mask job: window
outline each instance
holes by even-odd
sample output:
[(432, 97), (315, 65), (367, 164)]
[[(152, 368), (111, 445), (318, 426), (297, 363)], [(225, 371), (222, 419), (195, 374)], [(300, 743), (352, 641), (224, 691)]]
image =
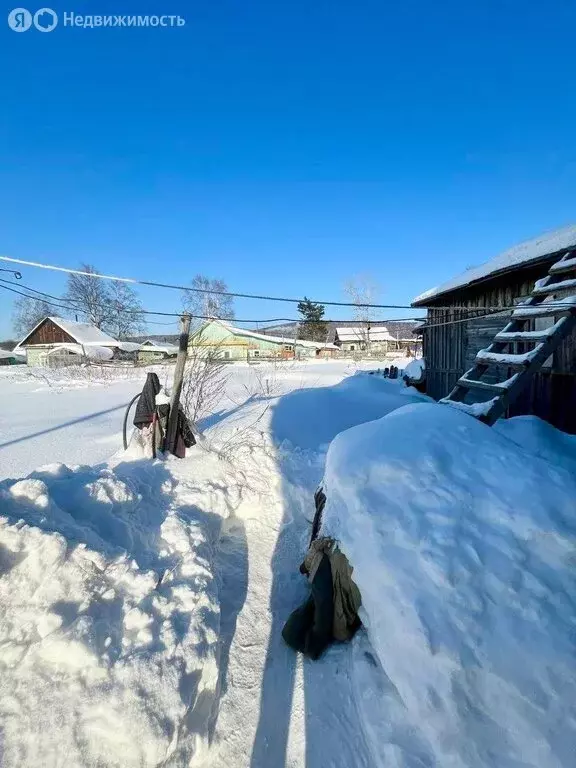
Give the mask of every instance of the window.
[(355, 346), (356, 345), (352, 344), (350, 346), (350, 351), (354, 351), (355, 350)]
[(230, 352), (228, 351), (224, 351), (223, 357), (225, 358), (223, 359), (230, 359)]
[(259, 357), (260, 355), (260, 351), (258, 350), (254, 350), (253, 355), (255, 357)]

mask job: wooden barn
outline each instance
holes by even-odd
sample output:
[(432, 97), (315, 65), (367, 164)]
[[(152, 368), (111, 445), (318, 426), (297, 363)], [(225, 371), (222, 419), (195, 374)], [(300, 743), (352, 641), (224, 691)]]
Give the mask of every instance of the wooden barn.
[[(512, 354), (498, 356), (486, 351), (489, 346), (493, 350), (495, 337), (520, 310), (513, 308), (523, 302), (535, 302), (533, 296), (545, 290), (537, 282), (547, 278), (549, 268), (558, 275), (550, 285), (557, 286), (562, 282), (565, 289), (546, 297), (545, 301), (559, 301), (564, 315), (576, 312), (565, 308), (576, 301), (576, 251), (576, 224), (541, 236), (518, 245), (482, 265), (468, 270), (443, 284), (420, 295), (413, 302), (414, 307), (427, 308), (427, 321), (423, 328), (423, 351), (426, 367), (426, 392), (436, 399), (445, 398), (462, 381), (466, 382), (465, 373), (478, 368), (478, 358), (495, 363), (477, 385), (485, 389), (484, 400), (494, 396), (494, 390), (514, 380), (515, 370), (530, 362), (520, 357), (532, 350), (537, 341), (545, 340), (559, 319), (550, 311), (530, 310), (535, 318), (524, 322), (528, 330), (513, 334), (505, 333), (499, 337), (519, 340), (504, 348)], [(536, 415), (567, 432), (576, 433), (576, 334), (572, 329), (533, 374), (526, 378), (527, 384), (516, 393), (504, 415), (511, 416), (526, 414)], [(522, 361), (513, 369), (507, 364)], [(556, 265), (564, 257), (565, 267)]]

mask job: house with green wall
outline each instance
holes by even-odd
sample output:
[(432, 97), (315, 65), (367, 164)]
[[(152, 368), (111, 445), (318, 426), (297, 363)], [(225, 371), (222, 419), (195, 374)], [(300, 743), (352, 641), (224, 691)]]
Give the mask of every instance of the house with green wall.
[(327, 352), (336, 351), (335, 345), (286, 337), (272, 336), (257, 332), (235, 327), (226, 322), (216, 319), (203, 324), (190, 338), (189, 347), (190, 351), (197, 352), (205, 351), (207, 356), (216, 356), (221, 359), (233, 361), (248, 361), (258, 359), (299, 359), (320, 357), (323, 351)]

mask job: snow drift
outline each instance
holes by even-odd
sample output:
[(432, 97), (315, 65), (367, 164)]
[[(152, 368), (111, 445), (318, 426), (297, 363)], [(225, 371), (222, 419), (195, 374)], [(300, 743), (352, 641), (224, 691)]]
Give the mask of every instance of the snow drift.
[(2, 724), (2, 765), (7, 768), (25, 765), (60, 766), (127, 766), (185, 765), (206, 743), (209, 718), (217, 691), (219, 607), (212, 566), (214, 548), (222, 517), (204, 510), (192, 487), (180, 482), (161, 462), (135, 461), (101, 468), (49, 466), (22, 480), (0, 482), (0, 720)]
[(437, 404), (413, 404), (400, 408), (382, 419), (350, 429), (336, 437), (328, 451), (325, 484), (328, 499), (322, 533), (337, 537), (350, 560), (363, 598), (363, 619), (377, 659), (365, 652), (356, 668), (362, 682), (358, 687), (365, 731), (372, 741), (376, 765), (503, 768), (572, 766), (576, 749), (576, 574), (574, 554), (576, 479), (575, 475), (576, 441), (533, 419), (511, 420), (504, 429), (492, 429), (457, 411)]
[(415, 359), (410, 362), (406, 366), (402, 372), (404, 376), (413, 381), (419, 382), (423, 380), (425, 372), (425, 361), (422, 359)]

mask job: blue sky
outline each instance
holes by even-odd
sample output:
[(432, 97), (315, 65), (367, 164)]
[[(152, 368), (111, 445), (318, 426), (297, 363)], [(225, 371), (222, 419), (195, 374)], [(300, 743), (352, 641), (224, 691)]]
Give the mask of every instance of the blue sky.
[[(185, 16), (186, 27), (161, 29), (110, 28), (12, 32), (4, 21), (0, 31), (0, 64), (3, 75), (0, 120), (0, 253), (69, 266), (88, 260), (102, 271), (172, 282), (187, 282), (198, 272), (225, 279), (232, 290), (342, 300), (342, 281), (358, 272), (370, 273), (381, 284), (384, 303), (408, 303), (415, 295), (520, 240), (576, 220), (576, 106), (574, 102), (576, 5), (569, 0), (485, 0), (481, 2), (405, 0), (401, 3), (303, 0), (220, 0), (185, 2), (54, 4), (57, 13), (165, 13)], [(236, 307), (238, 317), (266, 318), (295, 313), (290, 306), (243, 300)], [(148, 309), (179, 310), (180, 296), (175, 292), (146, 289), (141, 295)], [(62, 291), (63, 277), (24, 268), (24, 283), (51, 292)], [(10, 335), (11, 301), (3, 291), (0, 300), (0, 337)]]

